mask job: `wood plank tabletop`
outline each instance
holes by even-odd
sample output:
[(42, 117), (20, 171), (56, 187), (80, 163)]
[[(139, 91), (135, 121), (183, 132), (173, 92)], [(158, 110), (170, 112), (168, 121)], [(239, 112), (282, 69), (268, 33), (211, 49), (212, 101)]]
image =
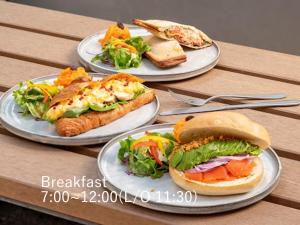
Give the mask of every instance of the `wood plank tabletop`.
[[(282, 174), (277, 188), (267, 197), (261, 201), (251, 206), (231, 212), (214, 215), (179, 215), (159, 212), (147, 209), (128, 203), (123, 203), (119, 201), (115, 203), (83, 202), (83, 193), (94, 191), (101, 194), (107, 190), (105, 188), (85, 187), (77, 187), (69, 189), (54, 186), (46, 190), (52, 193), (59, 191), (67, 191), (78, 199), (72, 199), (67, 203), (59, 203), (43, 202), (41, 177), (47, 175), (54, 179), (64, 179), (84, 176), (90, 179), (98, 179), (96, 158), (102, 147), (98, 145), (92, 146), (70, 147), (45, 145), (25, 140), (10, 133), (0, 126), (0, 195), (1, 199), (61, 217), (84, 223), (115, 224), (210, 224), (299, 224), (300, 218), (300, 148), (300, 106), (296, 107), (237, 110), (266, 127), (272, 138), (272, 146), (280, 157), (283, 167)], [(0, 2), (0, 94), (21, 81), (51, 74), (58, 73), (61, 69), (69, 66), (76, 67), (80, 65), (75, 53), (78, 43), (85, 37), (107, 27), (112, 22), (104, 20), (2, 1)], [(220, 60), (216, 67), (203, 75), (185, 81), (152, 83), (146, 84), (155, 89), (161, 103), (161, 111), (173, 108), (186, 106), (169, 97), (167, 89), (171, 88), (181, 93), (203, 98), (222, 93), (264, 93), (283, 92), (288, 94), (289, 98), (300, 99), (300, 57), (296, 56), (226, 43), (218, 41), (222, 52)], [(176, 122), (182, 116), (158, 116), (156, 123)], [(212, 103), (213, 105), (234, 104), (241, 102), (236, 100), (221, 99)]]

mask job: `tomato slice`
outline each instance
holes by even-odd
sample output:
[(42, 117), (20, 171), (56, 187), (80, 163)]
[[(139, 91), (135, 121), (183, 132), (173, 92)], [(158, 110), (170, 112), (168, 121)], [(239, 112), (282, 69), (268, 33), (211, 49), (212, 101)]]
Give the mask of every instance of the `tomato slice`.
[(156, 147), (150, 146), (150, 153), (156, 162), (161, 166), (164, 164), (162, 162), (159, 158), (158, 152)]
[(233, 176), (238, 178), (241, 177), (245, 177), (250, 175), (252, 170), (255, 165), (255, 163), (251, 160), (245, 159), (243, 160), (232, 160), (225, 165), (225, 166), (229, 173), (233, 175)]
[(150, 148), (150, 151), (149, 151), (154, 160), (161, 166), (163, 165), (162, 161), (159, 158), (158, 149), (157, 151), (158, 147), (158, 146), (156, 142), (150, 139), (146, 141), (144, 141), (138, 142), (133, 145), (133, 149), (136, 149), (143, 146), (146, 146)]

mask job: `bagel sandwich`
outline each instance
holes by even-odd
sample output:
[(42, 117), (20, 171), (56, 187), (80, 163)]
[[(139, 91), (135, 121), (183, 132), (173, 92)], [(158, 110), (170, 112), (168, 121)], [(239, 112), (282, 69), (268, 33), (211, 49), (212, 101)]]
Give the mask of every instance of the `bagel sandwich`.
[(189, 116), (182, 120), (178, 121), (174, 127), (174, 136), (179, 144), (175, 148), (172, 153), (169, 160), (169, 173), (174, 182), (183, 189), (191, 191), (204, 195), (228, 195), (244, 193), (250, 191), (259, 183), (263, 176), (264, 172), (263, 162), (259, 156), (261, 152), (271, 144), (270, 137), (266, 129), (240, 113), (232, 112), (212, 112), (210, 113), (205, 113), (195, 117)]

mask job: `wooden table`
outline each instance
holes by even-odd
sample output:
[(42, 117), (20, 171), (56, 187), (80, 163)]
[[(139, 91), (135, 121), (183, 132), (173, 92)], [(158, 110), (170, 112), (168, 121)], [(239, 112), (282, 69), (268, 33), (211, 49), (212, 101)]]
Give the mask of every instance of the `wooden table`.
[[(82, 202), (82, 191), (96, 191), (101, 194), (105, 189), (97, 188), (78, 187), (66, 190), (78, 199), (73, 199), (66, 203), (43, 202), (41, 176), (46, 175), (54, 179), (60, 178), (64, 179), (84, 176), (91, 179), (97, 179), (96, 158), (101, 146), (62, 147), (38, 144), (15, 136), (4, 129), (0, 127), (0, 194), (2, 199), (47, 213), (74, 220), (103, 224), (219, 224), (300, 224), (300, 147), (300, 106), (285, 108), (274, 108), (251, 110), (238, 110), (266, 127), (271, 134), (274, 148), (279, 155), (283, 165), (283, 170), (278, 187), (270, 195), (260, 202), (249, 207), (232, 212), (215, 215), (199, 216), (179, 215), (157, 212), (130, 204)], [(20, 81), (57, 72), (61, 69), (69, 66), (74, 67), (79, 66), (75, 51), (77, 45), (84, 37), (107, 27), (112, 22), (87, 17), (0, 1), (0, 91), (3, 92)], [(166, 93), (167, 88), (172, 88), (179, 92), (199, 97), (208, 97), (215, 94), (224, 93), (261, 93), (284, 92), (291, 98), (300, 98), (300, 57), (221, 42), (218, 42), (222, 50), (220, 62), (214, 69), (203, 75), (195, 78), (179, 82), (165, 82), (148, 84), (156, 89), (161, 102), (162, 110), (182, 106)], [(175, 122), (180, 116), (159, 117), (157, 122)], [(239, 102), (230, 100), (221, 100), (213, 104), (235, 104)], [(48, 189), (50, 193), (65, 190), (56, 186)]]

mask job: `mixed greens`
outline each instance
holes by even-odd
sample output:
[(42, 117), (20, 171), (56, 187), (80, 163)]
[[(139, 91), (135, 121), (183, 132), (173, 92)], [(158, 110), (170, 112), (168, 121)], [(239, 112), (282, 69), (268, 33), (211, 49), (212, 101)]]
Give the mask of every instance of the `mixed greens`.
[(170, 133), (161, 134), (159, 133), (148, 133), (147, 131), (146, 135), (138, 139), (134, 139), (130, 137), (121, 141), (120, 142), (120, 148), (118, 154), (118, 158), (125, 164), (126, 164), (129, 172), (137, 176), (149, 176), (154, 179), (163, 176), (164, 172), (168, 172), (169, 165), (168, 164), (168, 159), (173, 150), (175, 144), (173, 135)]
[(242, 154), (257, 155), (261, 153), (262, 149), (259, 147), (242, 140), (215, 140), (206, 144), (200, 145), (200, 146), (189, 151), (185, 151), (182, 149), (176, 149), (170, 158), (170, 165), (175, 168), (182, 171), (185, 170), (190, 169), (197, 165), (208, 161), (213, 158), (221, 156), (230, 156)]
[(140, 36), (132, 37), (131, 36), (128, 28), (121, 23), (117, 23), (109, 26), (105, 35), (104, 38), (99, 40), (99, 43), (102, 47), (102, 53), (97, 55), (92, 58), (91, 62), (94, 63), (99, 62), (108, 63), (116, 67), (116, 69), (125, 69), (130, 68), (137, 67), (141, 64), (143, 52), (150, 51), (150, 46)]
[(142, 59), (142, 54), (150, 49), (149, 45), (141, 38), (143, 37), (133, 37), (126, 40), (122, 40), (112, 37), (108, 43), (102, 49), (102, 53), (95, 56), (92, 60), (93, 64), (98, 61), (107, 62), (113, 65), (118, 69), (125, 69), (134, 67), (138, 67), (141, 63)]
[(13, 96), (15, 100), (15, 101), (19, 106), (24, 114), (31, 114), (33, 117), (43, 119), (44, 115), (48, 111), (51, 99), (55, 95), (59, 92), (59, 88), (55, 86), (47, 84), (34, 84), (30, 81), (26, 81), (26, 87), (24, 87), (22, 82), (19, 83), (19, 87), (17, 90), (13, 91)]

